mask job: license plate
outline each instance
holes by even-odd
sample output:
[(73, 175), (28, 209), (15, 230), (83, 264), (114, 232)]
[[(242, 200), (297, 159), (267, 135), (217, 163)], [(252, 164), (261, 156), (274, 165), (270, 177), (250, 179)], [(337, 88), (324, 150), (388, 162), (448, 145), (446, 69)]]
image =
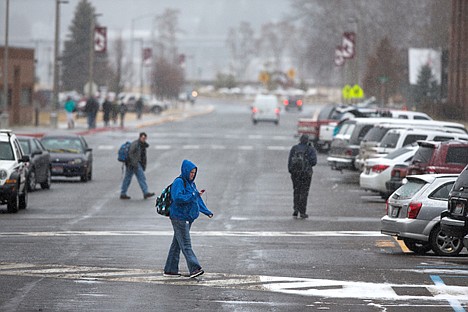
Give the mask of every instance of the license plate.
[(453, 212), (455, 214), (463, 215), (464, 209), (464, 205), (461, 203), (457, 203)]
[(399, 207), (393, 207), (391, 214), (391, 217), (395, 217), (394, 218), (398, 217), (398, 216), (400, 209)]
[(57, 173), (62, 173), (63, 171), (63, 167), (54, 166), (53, 168), (52, 166), (52, 172)]

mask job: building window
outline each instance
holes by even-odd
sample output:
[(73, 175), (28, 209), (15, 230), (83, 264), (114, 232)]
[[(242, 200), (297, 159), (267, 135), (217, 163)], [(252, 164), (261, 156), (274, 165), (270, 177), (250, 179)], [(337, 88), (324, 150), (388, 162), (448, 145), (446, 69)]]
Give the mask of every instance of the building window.
[(30, 88), (23, 88), (21, 91), (20, 101), (20, 105), (23, 106), (31, 106), (32, 104), (32, 92)]

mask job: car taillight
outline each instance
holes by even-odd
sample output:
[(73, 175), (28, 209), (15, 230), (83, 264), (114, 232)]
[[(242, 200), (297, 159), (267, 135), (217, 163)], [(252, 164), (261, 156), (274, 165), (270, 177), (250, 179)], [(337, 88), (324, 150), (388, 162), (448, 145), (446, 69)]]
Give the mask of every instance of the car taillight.
[(298, 100), (297, 102), (297, 106), (302, 106), (303, 103), (302, 100)]
[(289, 101), (288, 100), (284, 100), (283, 102), (286, 107), (289, 103)]
[(252, 113), (257, 113), (258, 111), (259, 110), (255, 107), (252, 108)]
[(374, 165), (371, 169), (373, 172), (380, 173), (387, 169), (390, 166), (386, 165), (381, 165), (381, 164), (379, 165)]
[(345, 152), (345, 155), (348, 156), (353, 156), (353, 151), (349, 149), (348, 148)]
[(275, 113), (278, 115), (280, 113), (280, 109), (279, 108), (275, 108)]
[(386, 201), (385, 210), (385, 214), (388, 215), (389, 208), (388, 199)]
[(408, 211), (408, 218), (411, 219), (416, 219), (422, 206), (422, 203), (418, 202), (412, 202), (409, 204)]

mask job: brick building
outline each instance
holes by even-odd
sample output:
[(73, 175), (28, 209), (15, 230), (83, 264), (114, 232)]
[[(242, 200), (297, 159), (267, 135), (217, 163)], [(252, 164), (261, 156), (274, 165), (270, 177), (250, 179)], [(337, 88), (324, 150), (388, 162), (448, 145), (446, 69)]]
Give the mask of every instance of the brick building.
[[(28, 125), (32, 124), (34, 113), (33, 103), (32, 98), (34, 89), (35, 75), (34, 49), (8, 47), (8, 93), (7, 110), (9, 117), (9, 125)], [(4, 47), (0, 47), (0, 73), (4, 73), (3, 65), (4, 51)], [(4, 89), (3, 84), (4, 83), (3, 74), (0, 80), (0, 98), (3, 98), (4, 94)]]
[(446, 115), (456, 119), (468, 120), (468, 0), (452, 0), (452, 15), (451, 34), (449, 50), (448, 90), (448, 108)]

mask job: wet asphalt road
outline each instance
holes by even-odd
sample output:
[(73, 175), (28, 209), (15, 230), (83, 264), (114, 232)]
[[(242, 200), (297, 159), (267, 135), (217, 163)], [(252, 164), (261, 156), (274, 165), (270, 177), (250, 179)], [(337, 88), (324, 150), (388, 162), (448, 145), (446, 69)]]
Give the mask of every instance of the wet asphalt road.
[[(97, 133), (86, 137), (94, 152), (93, 180), (86, 184), (73, 179), (54, 179), (51, 190), (40, 190), (29, 195), (29, 208), (16, 214), (0, 213), (0, 311), (356, 311), (464, 311), (468, 304), (468, 254), (455, 258), (437, 257), (432, 254), (420, 256), (407, 252), (392, 238), (379, 234), (379, 219), (386, 212), (383, 200), (359, 189), (357, 173), (331, 171), (326, 164), (326, 155), (320, 154), (313, 178), (308, 207), (309, 220), (292, 219), (292, 187), (286, 166), (289, 149), (297, 140), (294, 135), (298, 112), (283, 113), (279, 126), (261, 123), (255, 126), (250, 121), (248, 106), (240, 100), (200, 100), (196, 105), (214, 105), (215, 109), (211, 114), (145, 128), (149, 141), (147, 178), (150, 189), (157, 193), (178, 176), (182, 159), (190, 159), (200, 167), (196, 180), (199, 189), (206, 189), (204, 200), (215, 215), (212, 220), (201, 215), (192, 228), (193, 247), (207, 274), (197, 279), (169, 279), (161, 276), (173, 232), (169, 220), (154, 213), (154, 199), (144, 200), (135, 178), (128, 194), (133, 198), (128, 201), (119, 200), (122, 172), (115, 153), (122, 142), (137, 138), (138, 131), (113, 131)], [(318, 107), (309, 105), (302, 114), (309, 114)], [(180, 270), (187, 271), (182, 257)]]

